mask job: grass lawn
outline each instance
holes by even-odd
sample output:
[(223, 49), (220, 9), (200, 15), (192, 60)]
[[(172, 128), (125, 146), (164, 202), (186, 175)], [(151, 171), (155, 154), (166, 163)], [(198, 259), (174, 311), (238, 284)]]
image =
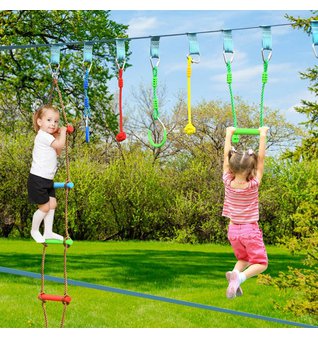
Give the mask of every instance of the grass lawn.
[[(318, 321), (306, 316), (297, 317), (290, 313), (283, 312), (275, 307), (275, 303), (284, 304), (288, 298), (298, 295), (291, 290), (282, 292), (272, 287), (258, 284), (256, 278), (249, 279), (242, 286), (244, 293), (242, 297), (229, 300), (225, 297), (227, 282), (224, 275), (226, 271), (231, 270), (235, 262), (231, 247), (211, 244), (193, 245), (159, 242), (75, 242), (68, 252), (68, 275), (69, 279), (92, 283), (207, 305), (313, 325), (318, 325)], [(70, 328), (288, 328), (292, 326), (213, 311), (173, 304), (131, 296), (74, 286), (69, 286), (68, 294), (73, 298), (66, 312), (65, 327)], [(40, 328), (44, 326), (44, 321), (41, 303), (37, 298), (40, 288), (40, 280), (0, 273), (0, 328)], [(41, 269), (42, 245), (37, 244), (32, 240), (14, 240), (0, 239), (0, 266), (39, 273)], [(301, 258), (290, 255), (285, 249), (276, 247), (267, 247), (270, 264), (266, 272), (275, 277), (279, 271), (287, 271), (287, 266), (301, 267)], [(51, 245), (47, 249), (46, 267), (45, 274), (52, 276), (63, 277), (63, 246)], [(48, 322), (50, 327), (59, 327), (62, 310), (62, 304), (54, 302), (47, 302)], [(45, 281), (45, 293), (64, 295), (64, 285), (49, 281)]]

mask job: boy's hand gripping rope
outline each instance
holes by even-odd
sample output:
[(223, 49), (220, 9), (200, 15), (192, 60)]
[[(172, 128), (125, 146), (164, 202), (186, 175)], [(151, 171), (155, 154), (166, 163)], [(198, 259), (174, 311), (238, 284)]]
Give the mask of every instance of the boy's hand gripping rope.
[(91, 69), (92, 63), (92, 54), (93, 44), (86, 44), (88, 43), (84, 44), (83, 57), (84, 79), (83, 85), (84, 89), (84, 108), (85, 130), (85, 139), (88, 144), (90, 138), (89, 121), (90, 116), (91, 118), (91, 113), (88, 94), (89, 80), (89, 73)]
[[(153, 80), (152, 78), (153, 96), (153, 109), (152, 120), (153, 118), (152, 125), (154, 126), (154, 130), (157, 133), (156, 123), (158, 120), (163, 130), (162, 142), (156, 144), (152, 138), (152, 132), (149, 128), (148, 133), (148, 139), (150, 143), (153, 147), (158, 148), (162, 147), (165, 143), (167, 139), (167, 132), (165, 127), (159, 117), (159, 104), (157, 95), (158, 75), (158, 66), (160, 61), (159, 54), (159, 41), (160, 37), (152, 37), (151, 40), (150, 56), (150, 60), (152, 68)], [(156, 64), (153, 63), (154, 59), (158, 59), (157, 60)]]
[[(184, 132), (189, 135), (195, 134), (196, 130), (196, 129), (192, 123), (191, 106), (191, 79), (192, 71), (191, 67), (192, 63), (199, 63), (200, 61), (200, 57), (199, 48), (197, 40), (196, 35), (195, 33), (188, 33), (189, 49), (189, 53), (187, 57), (187, 80), (188, 102), (188, 122), (184, 129)], [(198, 57), (194, 60), (193, 56), (197, 55)]]
[[(126, 134), (123, 130), (123, 122), (122, 101), (122, 93), (124, 81), (123, 80), (123, 75), (125, 64), (125, 40), (121, 39), (116, 39), (116, 43), (117, 53), (116, 63), (118, 68), (118, 76), (119, 98), (119, 125), (120, 131), (116, 136), (116, 140), (119, 142), (124, 141), (126, 138)], [(122, 66), (120, 66), (119, 62), (122, 62)]]
[[(71, 298), (68, 294), (67, 261), (67, 250), (72, 243), (72, 241), (70, 238), (68, 230), (68, 197), (70, 178), (69, 158), (68, 151), (68, 131), (66, 134), (65, 159), (66, 157), (66, 169), (65, 198), (65, 235), (64, 242), (60, 241), (64, 244), (64, 296), (46, 294), (44, 289), (45, 269), (45, 263), (46, 249), (49, 242), (52, 243), (48, 239), (43, 245), (42, 259), (41, 270), (41, 289), (40, 293), (38, 297), (42, 302), (42, 306), (44, 317), (45, 323), (45, 327), (48, 327), (48, 322), (46, 308), (46, 301), (57, 301), (63, 303), (63, 309), (60, 327), (64, 327), (66, 311), (67, 305), (71, 302)], [(51, 62), (50, 66), (51, 68), (53, 81), (49, 98), (49, 103), (52, 104), (53, 92), (57, 90), (64, 120), (66, 126), (68, 123), (61, 92), (59, 88), (58, 81), (59, 64), (60, 50), (52, 47), (51, 50)], [(55, 67), (55, 70), (52, 68)]]

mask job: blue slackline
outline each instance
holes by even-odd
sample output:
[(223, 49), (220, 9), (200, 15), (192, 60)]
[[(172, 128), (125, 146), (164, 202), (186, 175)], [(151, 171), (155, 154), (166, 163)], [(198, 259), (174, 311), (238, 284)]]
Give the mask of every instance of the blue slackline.
[[(318, 326), (289, 321), (265, 316), (221, 308), (213, 306), (180, 300), (148, 294), (117, 288), (95, 284), (90, 283), (81, 281), (71, 280), (69, 278), (68, 283), (70, 285), (82, 287), (116, 293), (124, 295), (132, 296), (154, 300), (175, 304), (181, 305), (224, 313), (247, 317), (250, 318), (263, 320), (282, 324), (291, 325), (304, 328), (318, 328)], [(26, 271), (3, 267), (0, 267), (0, 272), (10, 274), (28, 277), (30, 278), (41, 279), (41, 274)], [(63, 284), (65, 279), (57, 277), (45, 275), (45, 280)]]

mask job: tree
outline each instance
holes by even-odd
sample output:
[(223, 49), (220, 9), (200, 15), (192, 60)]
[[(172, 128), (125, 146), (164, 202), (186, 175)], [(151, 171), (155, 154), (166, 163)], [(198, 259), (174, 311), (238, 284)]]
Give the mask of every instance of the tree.
[[(92, 114), (91, 122), (93, 134), (99, 134), (105, 135), (116, 132), (117, 126), (117, 119), (111, 108), (112, 95), (108, 92), (107, 81), (114, 76), (115, 64), (115, 37), (125, 37), (127, 26), (119, 24), (109, 19), (109, 11), (69, 11), (65, 10), (51, 11), (4, 10), (0, 12), (0, 44), (5, 46), (14, 45), (27, 45), (44, 44), (44, 47), (32, 48), (12, 49), (1, 52), (0, 65), (0, 83), (2, 89), (0, 93), (0, 118), (5, 126), (10, 130), (15, 129), (16, 121), (21, 119), (25, 128), (30, 129), (32, 124), (31, 113), (40, 105), (47, 102), (52, 80), (50, 68), (50, 50), (48, 44), (65, 43), (61, 50), (59, 82), (63, 95), (64, 103), (66, 110), (77, 126), (81, 126), (84, 96), (83, 91), (83, 43), (68, 44), (77, 41), (105, 41), (93, 44), (93, 61), (90, 76), (89, 95)], [(55, 105), (59, 105), (57, 100)]]
[[(294, 151), (289, 150), (284, 155), (285, 161), (279, 165), (289, 168), (282, 176), (286, 188), (280, 189), (279, 193), (283, 196), (282, 201), (286, 203), (285, 215), (287, 215), (284, 220), (288, 226), (292, 225), (293, 232), (291, 236), (285, 236), (281, 241), (294, 254), (304, 254), (304, 269), (290, 269), (289, 273), (280, 273), (277, 278), (262, 275), (260, 278), (261, 282), (274, 285), (281, 289), (293, 288), (297, 290), (298, 295), (296, 299), (291, 299), (286, 303), (285, 308), (288, 311), (292, 311), (300, 315), (311, 314), (317, 318), (318, 308), (318, 292), (317, 283), (318, 261), (318, 208), (317, 204), (318, 196), (317, 180), (318, 136), (318, 105), (317, 101), (313, 102), (302, 100), (302, 106), (296, 108), (297, 111), (306, 115), (308, 119), (304, 124), (308, 131), (308, 136), (302, 139), (301, 144), (296, 147)], [(300, 73), (302, 79), (308, 79), (311, 83), (309, 89), (317, 98), (318, 94), (318, 67), (317, 66), (304, 72)], [(318, 11), (313, 11), (313, 17), (306, 19), (296, 18), (286, 15), (287, 18), (292, 22), (294, 28), (302, 29), (308, 34), (310, 26), (310, 21), (318, 19)], [(276, 172), (275, 175), (281, 176), (284, 169), (280, 172)]]
[[(296, 160), (305, 159), (311, 160), (310, 159), (318, 158), (318, 104), (317, 100), (315, 101), (301, 100), (302, 105), (294, 109), (300, 113), (305, 114), (308, 119), (304, 124), (308, 131), (308, 136), (303, 139), (301, 144), (296, 147), (295, 151), (288, 151), (284, 157), (290, 157)], [(317, 98), (318, 94), (318, 67), (317, 65), (313, 68), (308, 68), (305, 72), (301, 72), (300, 75), (302, 79), (309, 80), (310, 84), (309, 89)], [(296, 18), (292, 16), (286, 15), (286, 18), (290, 20), (293, 24), (293, 27), (299, 29), (303, 30), (308, 34), (310, 34), (310, 22), (313, 20), (318, 20), (318, 11), (312, 11), (312, 15), (309, 19)]]

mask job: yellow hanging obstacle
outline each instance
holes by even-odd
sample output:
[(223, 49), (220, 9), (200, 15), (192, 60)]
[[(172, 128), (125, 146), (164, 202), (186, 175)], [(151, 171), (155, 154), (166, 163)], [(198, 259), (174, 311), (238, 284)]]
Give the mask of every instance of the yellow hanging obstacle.
[(200, 61), (200, 57), (199, 48), (197, 40), (196, 35), (195, 33), (188, 33), (189, 47), (189, 53), (187, 57), (187, 90), (188, 94), (187, 98), (188, 116), (188, 122), (184, 129), (184, 132), (189, 135), (193, 135), (196, 131), (196, 127), (192, 124), (191, 105), (191, 81), (192, 69), (191, 67), (192, 63), (199, 63)]

